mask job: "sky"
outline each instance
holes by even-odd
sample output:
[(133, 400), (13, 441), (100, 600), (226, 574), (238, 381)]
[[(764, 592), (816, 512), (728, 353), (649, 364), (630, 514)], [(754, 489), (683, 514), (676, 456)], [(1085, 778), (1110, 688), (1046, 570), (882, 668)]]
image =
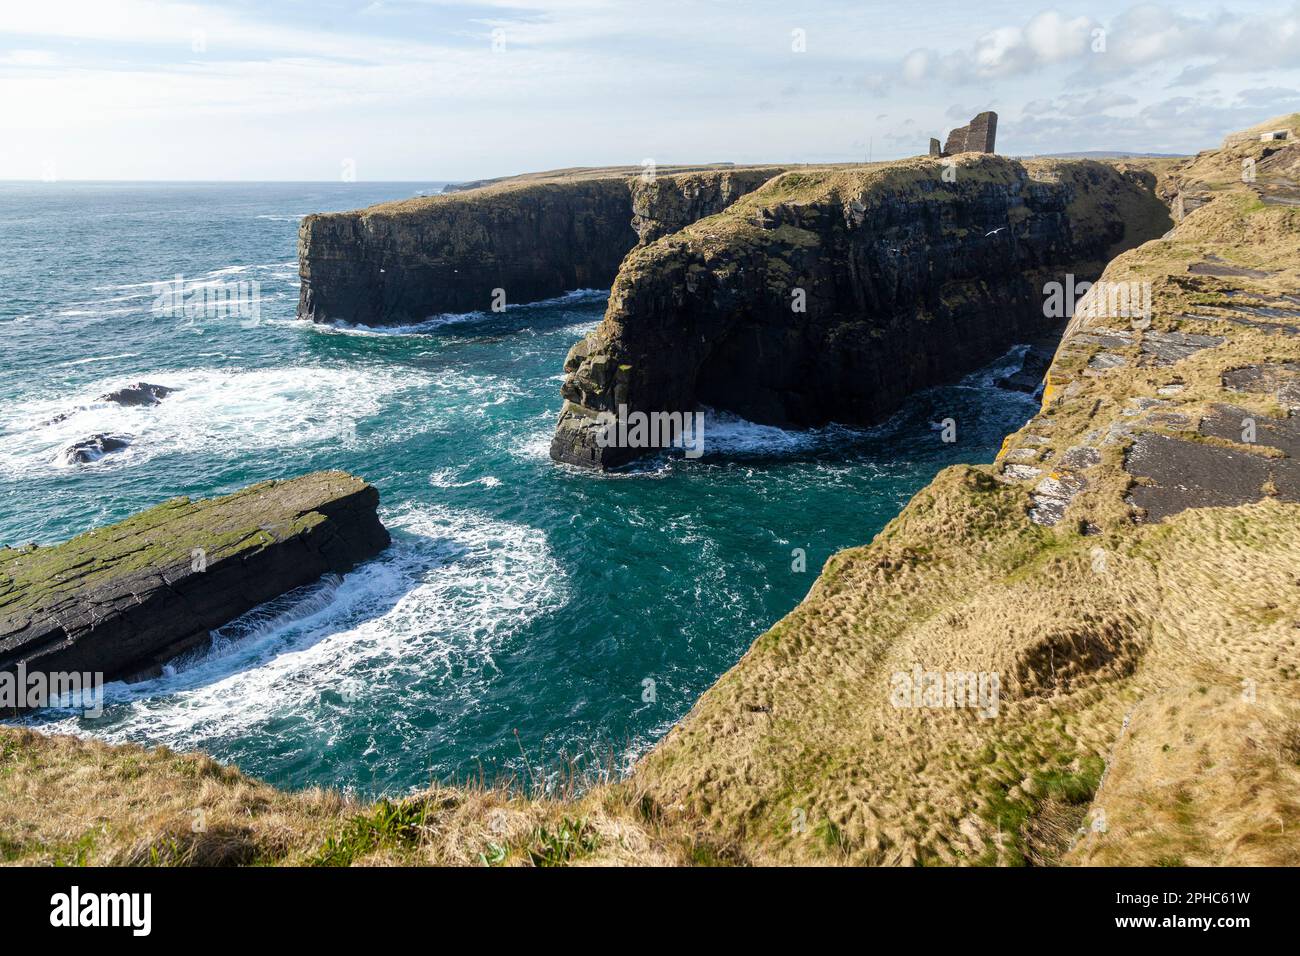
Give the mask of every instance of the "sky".
[(1300, 108), (1300, 0), (1154, 3), (998, 0), (858, 2), (735, 0), (317, 0), (166, 2), (159, 0), (0, 0), (0, 179), (267, 180), (452, 181), (579, 165), (722, 162), (848, 162), (915, 155), (984, 108), (999, 112), (998, 151), (1013, 155), (1100, 149), (1188, 153), (1214, 146), (1227, 133)]

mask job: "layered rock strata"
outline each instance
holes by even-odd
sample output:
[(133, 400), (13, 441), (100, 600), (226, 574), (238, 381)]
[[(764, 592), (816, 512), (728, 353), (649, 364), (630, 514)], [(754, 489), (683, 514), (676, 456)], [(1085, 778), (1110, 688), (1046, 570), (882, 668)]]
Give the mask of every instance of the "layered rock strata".
[(289, 480), (264, 482), (227, 496), (204, 500), (174, 499), (118, 523), (95, 529), (59, 545), (0, 549), (0, 672), (14, 672), (21, 665), (29, 672), (98, 672), (106, 681), (154, 673), (163, 661), (206, 640), (209, 633), (259, 604), (329, 573), (343, 573), (382, 551), (390, 540), (377, 515), (378, 493), (374, 487), (344, 472), (324, 471)]

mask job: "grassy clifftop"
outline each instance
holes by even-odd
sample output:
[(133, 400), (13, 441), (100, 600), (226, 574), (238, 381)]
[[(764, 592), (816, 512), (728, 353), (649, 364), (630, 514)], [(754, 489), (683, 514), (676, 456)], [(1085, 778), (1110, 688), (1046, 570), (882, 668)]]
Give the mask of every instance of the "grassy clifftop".
[(664, 829), (642, 814), (626, 789), (599, 788), (580, 799), (526, 797), (507, 786), (436, 787), (404, 799), (368, 804), (331, 790), (284, 792), (201, 755), (43, 735), (29, 730), (0, 728), (0, 863), (14, 865), (308, 865), (491, 865), (682, 864), (711, 859), (682, 828)]

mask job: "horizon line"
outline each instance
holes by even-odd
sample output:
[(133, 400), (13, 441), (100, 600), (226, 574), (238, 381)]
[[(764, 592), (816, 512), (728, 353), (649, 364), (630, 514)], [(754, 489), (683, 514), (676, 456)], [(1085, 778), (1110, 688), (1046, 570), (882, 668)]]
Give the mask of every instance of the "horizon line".
[[(16, 184), (56, 186), (62, 184), (185, 184), (200, 185), (225, 184), (298, 184), (351, 186), (373, 184), (459, 184), (524, 176), (554, 171), (585, 169), (599, 170), (624, 166), (633, 167), (637, 164), (607, 164), (591, 166), (563, 166), (498, 175), (456, 178), (400, 179), (361, 179), (350, 181), (335, 179), (256, 179), (116, 178), (59, 178), (52, 180), (37, 178), (0, 178), (0, 185)], [(1089, 154), (1121, 154), (1137, 157), (1162, 158), (1181, 158), (1195, 155), (1190, 153), (1171, 153), (1124, 149), (1093, 148), (1084, 150), (1067, 150), (1055, 153), (996, 153), (1012, 160), (1077, 156)], [(792, 166), (868, 165), (926, 156), (919, 154), (879, 160), (851, 160), (785, 163)], [(760, 166), (781, 164), (781, 160), (729, 164), (736, 166)], [(662, 167), (724, 164), (662, 163)]]

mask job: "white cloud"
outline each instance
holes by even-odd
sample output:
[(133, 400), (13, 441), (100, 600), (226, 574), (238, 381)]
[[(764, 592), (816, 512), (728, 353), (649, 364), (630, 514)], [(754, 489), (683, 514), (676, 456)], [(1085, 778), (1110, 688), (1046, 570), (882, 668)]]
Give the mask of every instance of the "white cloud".
[(945, 52), (931, 49), (912, 50), (901, 62), (898, 72), (910, 83), (936, 79), (946, 82), (969, 82), (1034, 73), (1057, 64), (1072, 64), (1099, 78), (1131, 73), (1134, 69), (1155, 64), (1189, 64), (1184, 79), (1198, 82), (1214, 74), (1300, 66), (1300, 4), (1266, 13), (1238, 14), (1223, 10), (1199, 16), (1181, 13), (1156, 4), (1138, 4), (1104, 23), (1086, 16), (1068, 17), (1054, 10), (1038, 14), (1022, 26), (1001, 26), (979, 35), (969, 46)]
[(914, 50), (904, 58), (900, 70), (905, 80), (911, 83), (936, 78), (946, 82), (967, 82), (1032, 72), (1045, 66), (1078, 58), (1089, 50), (1096, 23), (1087, 17), (1067, 18), (1053, 10), (1033, 16), (1024, 26), (1003, 26), (979, 35), (970, 48), (953, 50), (946, 53), (923, 49)]

